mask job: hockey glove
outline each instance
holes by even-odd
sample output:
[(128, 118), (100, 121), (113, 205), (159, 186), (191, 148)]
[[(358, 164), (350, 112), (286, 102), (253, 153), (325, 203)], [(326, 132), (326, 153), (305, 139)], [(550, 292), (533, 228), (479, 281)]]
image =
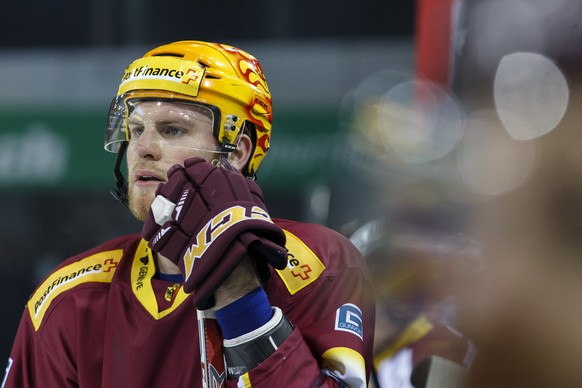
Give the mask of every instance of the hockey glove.
[(215, 166), (200, 158), (192, 158), (185, 161), (184, 167), (177, 165), (168, 170), (168, 181), (156, 189), (156, 196), (143, 226), (142, 235), (148, 242), (149, 247), (178, 265), (184, 277), (184, 291), (193, 293), (194, 303), (199, 309), (213, 307), (213, 295), (216, 290), (248, 254), (254, 259), (259, 277), (263, 281), (269, 277), (269, 264), (281, 270), (287, 265), (287, 252), (285, 248), (285, 236), (281, 228), (274, 224), (267, 212), (262, 193), (258, 185), (238, 172)]

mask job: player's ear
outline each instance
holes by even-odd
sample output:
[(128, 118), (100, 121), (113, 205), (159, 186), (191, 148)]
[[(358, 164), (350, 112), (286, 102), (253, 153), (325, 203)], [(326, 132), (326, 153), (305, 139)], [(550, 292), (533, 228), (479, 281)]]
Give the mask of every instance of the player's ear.
[(233, 167), (234, 167), (241, 172), (249, 159), (251, 155), (252, 149), (252, 140), (248, 135), (243, 133), (240, 137), (240, 139), (235, 150), (229, 153), (228, 157), (229, 161)]

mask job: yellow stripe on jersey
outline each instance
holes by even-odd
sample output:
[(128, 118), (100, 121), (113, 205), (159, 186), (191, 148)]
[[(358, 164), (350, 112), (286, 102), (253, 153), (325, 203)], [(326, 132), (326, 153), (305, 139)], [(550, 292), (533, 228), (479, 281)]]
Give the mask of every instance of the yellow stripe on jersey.
[(189, 295), (183, 291), (183, 286), (179, 288), (171, 306), (164, 310), (160, 311), (151, 281), (156, 272), (154, 259), (150, 250), (147, 245), (147, 241), (142, 239), (137, 249), (132, 263), (131, 274), (131, 284), (132, 290), (138, 300), (151, 316), (157, 320), (161, 319), (176, 309)]
[(238, 381), (237, 379), (237, 388), (252, 388), (252, 384), (251, 384), (248, 372), (238, 377)]
[(345, 347), (337, 347), (329, 349), (322, 354), (323, 362), (323, 368), (333, 372), (345, 383), (350, 387), (357, 387), (366, 388), (366, 374), (365, 361), (362, 355), (353, 349)]
[(387, 347), (374, 357), (374, 364), (377, 370), (381, 364), (385, 360), (391, 358), (401, 350), (423, 337), (433, 329), (433, 325), (424, 314), (420, 314), (415, 320), (408, 324), (401, 334)]
[(64, 292), (71, 289), (80, 284), (91, 282), (97, 282), (106, 283), (111, 282), (120, 259), (121, 259), (123, 251), (120, 249), (98, 253), (63, 267), (52, 273), (39, 287), (28, 302), (27, 305), (33, 325), (36, 331), (40, 328), (43, 318), (51, 303), (55, 298)]
[(284, 230), (287, 239), (286, 246), (288, 253), (288, 264), (285, 269), (276, 271), (286, 286), (290, 294), (293, 295), (313, 282), (318, 278), (325, 269), (324, 265), (314, 252), (302, 242), (299, 238), (288, 231)]

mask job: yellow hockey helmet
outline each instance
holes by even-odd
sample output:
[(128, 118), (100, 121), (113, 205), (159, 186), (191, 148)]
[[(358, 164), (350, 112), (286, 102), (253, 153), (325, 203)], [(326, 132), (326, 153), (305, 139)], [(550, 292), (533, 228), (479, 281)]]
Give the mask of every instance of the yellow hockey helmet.
[(126, 127), (126, 120), (128, 112), (127, 102), (131, 100), (147, 99), (176, 100), (196, 103), (210, 108), (214, 114), (213, 132), (222, 146), (222, 152), (234, 151), (240, 134), (244, 131), (251, 137), (253, 144), (252, 154), (243, 172), (248, 176), (253, 176), (269, 148), (272, 123), (272, 102), (265, 76), (258, 60), (247, 52), (229, 45), (197, 41), (179, 41), (154, 48), (128, 66), (121, 81), (118, 92), (111, 105), (105, 136), (105, 149), (111, 152), (118, 152), (121, 144), (129, 140), (129, 132)]

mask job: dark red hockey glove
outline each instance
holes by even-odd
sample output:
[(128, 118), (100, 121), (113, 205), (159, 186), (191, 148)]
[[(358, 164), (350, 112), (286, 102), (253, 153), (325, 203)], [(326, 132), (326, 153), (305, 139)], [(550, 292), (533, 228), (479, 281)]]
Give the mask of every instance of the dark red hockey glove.
[(142, 230), (142, 234), (151, 249), (166, 257), (178, 265), (184, 277), (184, 291), (194, 293), (194, 304), (200, 308), (212, 307), (213, 294), (245, 257), (247, 253), (255, 260), (259, 276), (263, 282), (269, 275), (268, 264), (282, 270), (287, 264), (286, 238), (281, 228), (273, 223), (267, 212), (262, 193), (258, 185), (238, 172), (214, 166), (200, 158), (192, 158), (185, 161), (184, 167), (177, 165), (168, 170), (168, 181), (156, 190), (156, 196)]

